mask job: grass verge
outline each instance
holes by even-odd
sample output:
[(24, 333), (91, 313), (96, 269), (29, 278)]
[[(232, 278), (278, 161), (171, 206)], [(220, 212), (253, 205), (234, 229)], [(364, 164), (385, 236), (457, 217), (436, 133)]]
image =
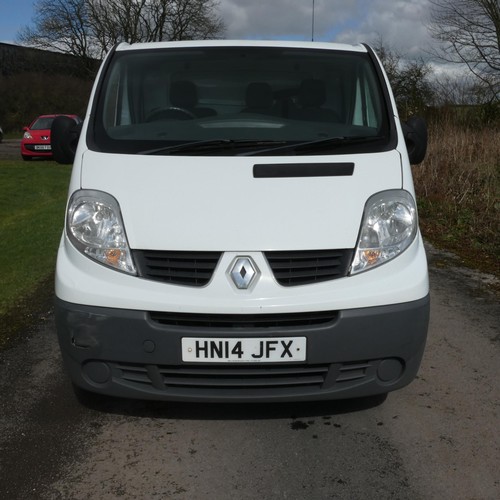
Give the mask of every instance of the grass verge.
[(35, 290), (38, 295), (42, 295), (46, 289), (52, 295), (52, 278), (54, 271), (56, 254), (63, 226), (65, 205), (70, 172), (70, 167), (62, 166), (50, 161), (37, 161), (27, 162), (11, 160), (0, 160), (0, 256), (0, 316), (4, 325), (0, 331), (0, 345), (4, 343), (10, 332), (17, 322), (24, 323), (31, 313), (26, 301), (29, 297), (29, 303), (36, 303)]

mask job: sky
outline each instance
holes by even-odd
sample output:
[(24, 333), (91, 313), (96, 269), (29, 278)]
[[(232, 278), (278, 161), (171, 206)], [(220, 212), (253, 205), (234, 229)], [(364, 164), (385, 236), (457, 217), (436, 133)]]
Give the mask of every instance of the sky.
[[(225, 39), (299, 40), (312, 40), (312, 8), (314, 2), (314, 40), (319, 41), (353, 43), (365, 42), (373, 44), (382, 38), (384, 45), (412, 58), (421, 56), (425, 58), (432, 41), (427, 31), (425, 24), (428, 19), (429, 5), (428, 0), (219, 0), (219, 13), (226, 25)], [(31, 24), (35, 12), (33, 7), (37, 0), (0, 0), (0, 42), (15, 43), (16, 35), (22, 27)]]

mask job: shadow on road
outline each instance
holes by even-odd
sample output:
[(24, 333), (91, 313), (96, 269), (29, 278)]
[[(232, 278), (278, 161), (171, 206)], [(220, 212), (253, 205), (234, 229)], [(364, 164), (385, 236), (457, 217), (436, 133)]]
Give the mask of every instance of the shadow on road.
[(79, 402), (85, 407), (99, 412), (129, 416), (163, 419), (204, 420), (249, 420), (318, 417), (337, 415), (362, 411), (381, 405), (387, 398), (386, 394), (363, 398), (344, 400), (292, 403), (211, 403), (185, 403), (132, 400), (116, 398), (94, 394), (75, 388), (75, 394)]

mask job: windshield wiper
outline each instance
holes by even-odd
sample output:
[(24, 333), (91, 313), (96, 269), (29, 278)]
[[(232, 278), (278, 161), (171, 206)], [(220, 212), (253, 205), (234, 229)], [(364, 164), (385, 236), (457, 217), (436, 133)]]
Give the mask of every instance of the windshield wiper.
[(286, 145), (287, 141), (275, 140), (243, 140), (221, 139), (207, 140), (189, 142), (165, 147), (142, 151), (136, 153), (141, 155), (172, 154), (187, 154), (192, 153), (201, 154), (205, 152), (209, 152), (224, 151), (233, 149), (262, 147)]
[(321, 151), (327, 149), (342, 147), (357, 144), (362, 144), (374, 142), (385, 139), (385, 136), (347, 136), (343, 137), (332, 137), (324, 139), (295, 143), (289, 143), (283, 146), (268, 148), (263, 150), (247, 152), (240, 155), (245, 156), (257, 156), (273, 154), (279, 154), (290, 150), (298, 155)]
[(239, 156), (258, 156), (279, 154), (283, 152), (292, 151), (294, 154), (299, 155), (352, 145), (369, 143), (378, 141), (385, 138), (384, 136), (354, 136), (350, 137), (332, 137), (318, 140), (301, 142), (293, 142), (282, 140), (243, 140), (221, 139), (194, 141), (137, 152), (137, 154), (144, 155), (196, 154), (213, 153), (221, 151), (225, 151), (250, 148), (250, 151), (240, 152), (236, 154)]

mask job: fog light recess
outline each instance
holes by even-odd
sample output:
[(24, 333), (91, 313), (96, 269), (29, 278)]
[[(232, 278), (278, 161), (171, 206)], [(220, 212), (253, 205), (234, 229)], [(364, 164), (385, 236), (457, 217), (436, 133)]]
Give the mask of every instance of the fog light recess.
[(98, 384), (103, 384), (109, 381), (111, 377), (111, 368), (106, 363), (98, 361), (91, 361), (84, 364), (83, 371), (86, 377), (92, 382)]
[(385, 383), (394, 382), (399, 379), (402, 374), (404, 370), (404, 365), (402, 361), (393, 357), (392, 359), (386, 359), (381, 361), (378, 367), (377, 371), (377, 375), (380, 380)]

